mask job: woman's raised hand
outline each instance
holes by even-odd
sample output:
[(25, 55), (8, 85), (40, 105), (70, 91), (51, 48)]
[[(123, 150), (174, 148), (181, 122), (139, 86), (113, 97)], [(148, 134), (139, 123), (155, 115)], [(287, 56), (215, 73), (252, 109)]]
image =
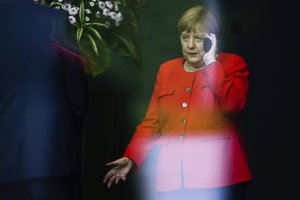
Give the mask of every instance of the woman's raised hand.
[(133, 161), (126, 157), (122, 157), (122, 158), (116, 160), (105, 165), (113, 167), (107, 172), (107, 173), (104, 178), (103, 183), (107, 183), (107, 187), (110, 188), (112, 183), (115, 182), (115, 184), (119, 184), (118, 183), (121, 179), (124, 181), (125, 181), (128, 174), (132, 168), (133, 166)]
[(211, 47), (208, 52), (205, 53), (203, 57), (203, 60), (206, 66), (207, 66), (216, 61), (217, 44), (217, 42), (216, 35), (213, 33), (208, 33), (210, 34), (206, 34), (206, 37), (210, 39), (212, 44)]

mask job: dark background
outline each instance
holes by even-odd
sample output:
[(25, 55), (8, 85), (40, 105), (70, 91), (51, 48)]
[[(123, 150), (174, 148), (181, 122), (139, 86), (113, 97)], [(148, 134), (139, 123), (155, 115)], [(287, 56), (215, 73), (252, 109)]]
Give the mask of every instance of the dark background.
[(136, 185), (136, 175), (131, 175), (126, 183), (122, 183), (108, 190), (101, 182), (107, 170), (105, 163), (120, 157), (131, 137), (137, 125), (145, 114), (160, 63), (173, 58), (181, 56), (179, 37), (176, 27), (177, 22), (183, 12), (194, 5), (209, 2), (208, 7), (219, 15), (223, 26), (222, 47), (224, 51), (238, 54), (246, 60), (250, 71), (250, 89), (247, 106), (243, 114), (242, 125), (250, 166), (254, 179), (248, 190), (247, 200), (266, 200), (298, 199), (298, 189), (300, 176), (299, 147), (299, 94), (299, 63), (298, 46), (299, 40), (298, 21), (300, 12), (294, 2), (290, 1), (228, 0), (219, 1), (215, 0), (206, 1), (186, 0), (152, 0), (148, 10), (142, 16), (140, 22), (141, 32), (139, 37), (143, 58), (143, 67), (140, 71), (134, 67), (132, 61), (127, 58), (115, 56), (110, 69), (96, 78), (88, 77), (90, 96), (90, 100), (86, 129), (84, 160), (83, 187), (85, 200), (102, 199), (134, 200), (138, 198), (136, 194), (141, 188)]

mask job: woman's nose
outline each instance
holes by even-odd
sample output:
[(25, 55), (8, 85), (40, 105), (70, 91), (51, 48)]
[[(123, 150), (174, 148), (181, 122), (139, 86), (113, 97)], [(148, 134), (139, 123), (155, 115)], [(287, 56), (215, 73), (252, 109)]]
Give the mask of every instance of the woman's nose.
[(195, 46), (194, 40), (192, 39), (191, 38), (188, 42), (188, 48), (194, 48)]

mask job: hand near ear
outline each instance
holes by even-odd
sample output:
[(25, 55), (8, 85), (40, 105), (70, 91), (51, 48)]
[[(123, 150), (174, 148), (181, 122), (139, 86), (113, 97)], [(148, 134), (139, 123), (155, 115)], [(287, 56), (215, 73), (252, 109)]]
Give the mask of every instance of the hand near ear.
[(217, 43), (216, 35), (213, 33), (208, 33), (210, 34), (206, 34), (206, 37), (210, 39), (212, 44), (211, 43), (211, 48), (205, 53), (203, 57), (203, 61), (205, 64), (207, 66), (214, 62), (216, 62)]

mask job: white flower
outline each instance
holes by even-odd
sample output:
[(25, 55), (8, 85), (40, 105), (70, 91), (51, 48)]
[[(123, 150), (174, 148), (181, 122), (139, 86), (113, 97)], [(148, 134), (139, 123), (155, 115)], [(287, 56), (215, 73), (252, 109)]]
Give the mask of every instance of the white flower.
[(99, 11), (97, 11), (95, 15), (97, 18), (100, 18), (101, 15)]
[(117, 17), (118, 20), (122, 21), (123, 20), (123, 16), (121, 12), (118, 12), (116, 17)]
[(105, 8), (104, 10), (103, 8), (103, 15), (105, 16), (109, 16), (110, 14), (110, 13), (109, 9)]
[(123, 19), (122, 13), (120, 12), (116, 13), (114, 12), (110, 12), (110, 17), (114, 20), (122, 21)]
[(76, 18), (73, 16), (69, 16), (68, 18), (71, 24), (75, 24), (76, 22)]
[(122, 20), (123, 20), (123, 16), (121, 12), (118, 12), (115, 17), (115, 22), (116, 26), (119, 26), (120, 25)]
[(89, 2), (89, 4), (92, 8), (95, 4), (94, 2)]
[(116, 20), (117, 18), (117, 14), (114, 12), (110, 12), (109, 15), (113, 20)]
[(67, 10), (71, 9), (72, 5), (71, 7), (71, 4), (67, 4), (69, 3), (65, 4)]
[(113, 3), (110, 1), (106, 1), (105, 3), (107, 7), (111, 10), (113, 7)]
[(116, 2), (115, 0), (114, 5), (114, 6), (116, 13), (119, 9), (119, 4), (121, 4), (121, 2)]
[(67, 3), (63, 5), (62, 8), (64, 10), (69, 11), (69, 8), (70, 10), (72, 6), (70, 6), (72, 5)]
[(114, 12), (110, 12), (110, 15), (111, 19), (115, 20), (116, 21), (122, 21), (123, 20), (123, 16), (121, 12), (116, 13)]
[(46, 5), (46, 2), (43, 0), (41, 0), (40, 4), (42, 5)]
[(71, 7), (73, 8), (69, 9), (69, 15), (76, 15), (78, 13), (78, 9), (77, 11), (76, 7)]
[(96, 2), (96, 0), (91, 0), (94, 2)]
[(99, 1), (98, 4), (100, 9), (105, 9), (105, 3), (103, 1)]
[(88, 9), (85, 10), (87, 14), (91, 14), (91, 11)]
[(110, 27), (110, 22), (108, 21), (106, 22), (105, 23), (105, 27), (108, 28)]
[(59, 6), (55, 6), (54, 9), (59, 10), (62, 8)]
[(80, 8), (79, 7), (75, 7), (75, 8), (78, 12)]
[(120, 26), (121, 22), (120, 20), (116, 20), (115, 22), (116, 26)]
[(63, 2), (63, 0), (58, 0), (58, 2)]
[(85, 18), (85, 21), (90, 21), (90, 19), (87, 15)]

